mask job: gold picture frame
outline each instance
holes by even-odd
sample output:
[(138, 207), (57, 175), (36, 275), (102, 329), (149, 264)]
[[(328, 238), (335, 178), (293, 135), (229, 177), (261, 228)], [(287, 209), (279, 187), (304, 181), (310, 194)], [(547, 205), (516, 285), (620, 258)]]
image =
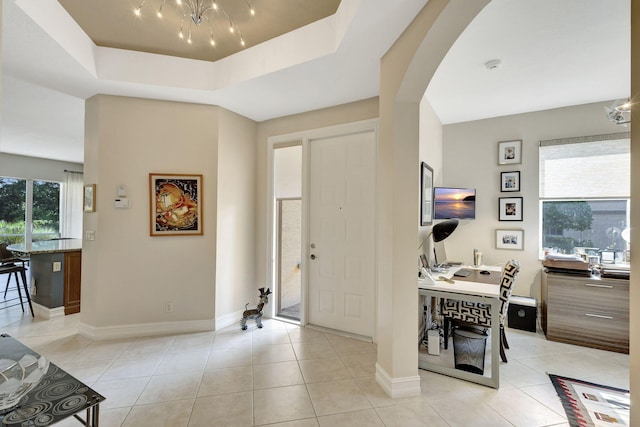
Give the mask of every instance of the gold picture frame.
[(83, 208), (84, 212), (89, 213), (96, 211), (96, 184), (89, 184), (84, 186), (84, 195)]
[(171, 174), (149, 173), (150, 204), (150, 236), (159, 236), (202, 235), (203, 231), (202, 186), (203, 176), (199, 174)]

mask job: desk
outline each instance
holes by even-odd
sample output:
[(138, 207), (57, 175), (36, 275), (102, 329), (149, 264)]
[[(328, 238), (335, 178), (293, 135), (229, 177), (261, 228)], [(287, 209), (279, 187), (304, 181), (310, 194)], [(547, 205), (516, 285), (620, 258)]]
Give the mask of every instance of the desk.
[[(29, 426), (48, 426), (72, 416), (87, 427), (98, 427), (99, 419), (99, 405), (105, 398), (51, 362), (48, 371), (37, 386), (23, 397), (20, 406), (5, 415), (0, 415), (0, 425), (20, 427)], [(40, 355), (8, 335), (0, 334), (0, 358), (18, 360), (25, 354), (32, 354), (38, 358)], [(81, 419), (78, 414), (86, 411), (86, 419)]]
[[(419, 368), (458, 378), (495, 388), (499, 388), (500, 349), (499, 344), (500, 337), (499, 320), (499, 311), (500, 307), (499, 292), (500, 288), (497, 284), (468, 281), (469, 277), (475, 278), (474, 274), (465, 278), (453, 277), (455, 283), (437, 280), (435, 284), (430, 284), (420, 280), (418, 284), (419, 295), (429, 297), (448, 298), (491, 305), (491, 375), (487, 376), (471, 373), (419, 358)], [(456, 269), (452, 269), (446, 273), (434, 273), (434, 280), (441, 276), (451, 278)], [(484, 281), (492, 280), (497, 267), (485, 268), (493, 272)], [(460, 267), (471, 269), (473, 267)], [(442, 356), (429, 356), (433, 358)]]
[(38, 304), (49, 309), (64, 308), (64, 314), (70, 314), (80, 312), (81, 255), (82, 239), (60, 239), (21, 244), (9, 245), (8, 250), (30, 254), (30, 274), (32, 281), (35, 279), (36, 292), (31, 295), (33, 301)]

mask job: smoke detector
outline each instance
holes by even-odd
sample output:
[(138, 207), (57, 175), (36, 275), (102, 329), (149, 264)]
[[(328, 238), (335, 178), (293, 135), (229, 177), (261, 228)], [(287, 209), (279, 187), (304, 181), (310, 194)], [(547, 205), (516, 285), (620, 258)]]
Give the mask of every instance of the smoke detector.
[(494, 60), (490, 60), (485, 63), (485, 67), (489, 70), (493, 70), (501, 66), (502, 63), (500, 59), (492, 59)]

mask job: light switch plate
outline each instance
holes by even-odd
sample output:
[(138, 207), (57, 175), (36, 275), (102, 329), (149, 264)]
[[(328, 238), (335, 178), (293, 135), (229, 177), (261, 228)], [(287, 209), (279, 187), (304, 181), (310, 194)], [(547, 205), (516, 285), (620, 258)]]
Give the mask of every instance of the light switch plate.
[(120, 209), (128, 209), (129, 207), (129, 200), (125, 198), (121, 198), (119, 199), (115, 199), (114, 204), (115, 208)]
[(53, 272), (57, 272), (61, 271), (61, 262), (53, 262)]

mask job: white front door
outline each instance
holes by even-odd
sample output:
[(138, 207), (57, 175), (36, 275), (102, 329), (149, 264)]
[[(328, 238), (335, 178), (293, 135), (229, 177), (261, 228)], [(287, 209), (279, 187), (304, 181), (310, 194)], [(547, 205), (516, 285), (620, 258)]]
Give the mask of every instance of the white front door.
[(309, 252), (308, 321), (312, 324), (369, 337), (374, 337), (375, 325), (375, 159), (376, 134), (373, 130), (359, 133), (314, 139), (309, 142), (310, 158)]

